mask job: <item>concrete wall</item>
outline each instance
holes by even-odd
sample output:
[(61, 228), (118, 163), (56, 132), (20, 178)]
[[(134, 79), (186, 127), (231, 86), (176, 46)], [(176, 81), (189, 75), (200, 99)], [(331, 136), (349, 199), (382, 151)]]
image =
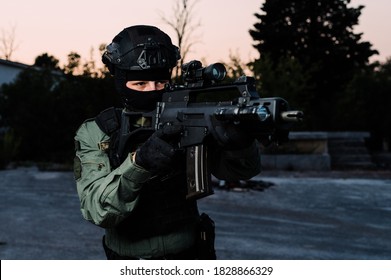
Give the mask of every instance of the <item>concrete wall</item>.
[(331, 170), (332, 157), (329, 152), (329, 142), (332, 139), (345, 139), (368, 138), (370, 135), (366, 132), (291, 132), (289, 136), (290, 141), (278, 147), (261, 148), (262, 152), (261, 162), (263, 170), (272, 170), (276, 169), (281, 170), (311, 170), (318, 171)]
[(320, 155), (312, 154), (306, 155), (293, 155), (261, 155), (261, 161), (262, 169), (267, 170), (280, 170), (293, 171), (312, 170), (316, 171), (329, 170), (331, 169), (331, 162), (329, 154)]
[(278, 147), (272, 147), (263, 149), (261, 160), (262, 168), (268, 170), (278, 169), (279, 170), (330, 170), (331, 166), (330, 156), (328, 155), (327, 140), (328, 136), (326, 132), (291, 132), (289, 136), (290, 141)]

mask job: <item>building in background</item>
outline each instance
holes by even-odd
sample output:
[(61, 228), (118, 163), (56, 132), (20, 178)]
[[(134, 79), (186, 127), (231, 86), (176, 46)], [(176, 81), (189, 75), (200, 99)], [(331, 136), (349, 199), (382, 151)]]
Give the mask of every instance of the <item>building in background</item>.
[(0, 59), (0, 87), (4, 84), (13, 82), (19, 73), (30, 66), (22, 63), (6, 60)]

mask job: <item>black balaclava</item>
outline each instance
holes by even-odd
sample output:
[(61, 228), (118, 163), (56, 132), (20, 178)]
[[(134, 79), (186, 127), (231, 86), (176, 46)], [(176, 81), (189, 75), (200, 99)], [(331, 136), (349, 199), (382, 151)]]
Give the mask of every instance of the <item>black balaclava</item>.
[(116, 69), (114, 77), (116, 90), (120, 93), (125, 107), (131, 111), (137, 111), (146, 112), (154, 110), (157, 102), (161, 101), (163, 92), (165, 91), (164, 89), (160, 90), (148, 91), (140, 91), (129, 89), (126, 85), (127, 81), (159, 81), (170, 80), (171, 74), (171, 69), (169, 69), (139, 70), (141, 71), (127, 71)]

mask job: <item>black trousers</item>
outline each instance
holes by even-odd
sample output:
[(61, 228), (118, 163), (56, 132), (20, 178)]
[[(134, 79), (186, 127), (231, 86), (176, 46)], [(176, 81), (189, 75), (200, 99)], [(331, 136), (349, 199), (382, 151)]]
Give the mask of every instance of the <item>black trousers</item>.
[[(171, 254), (165, 255), (157, 258), (153, 258), (150, 260), (191, 260), (198, 259), (197, 256), (197, 252), (196, 248), (191, 248), (176, 254)], [(106, 256), (108, 260), (140, 260), (143, 258), (124, 256), (122, 256), (118, 254), (109, 248), (107, 246), (105, 242), (105, 236), (103, 236), (102, 243)]]

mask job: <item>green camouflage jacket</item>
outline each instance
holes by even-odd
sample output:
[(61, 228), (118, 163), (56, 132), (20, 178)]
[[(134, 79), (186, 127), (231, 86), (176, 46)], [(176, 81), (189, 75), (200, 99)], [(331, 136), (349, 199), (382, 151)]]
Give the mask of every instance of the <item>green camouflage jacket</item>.
[[(174, 254), (192, 246), (195, 238), (194, 224), (185, 225), (170, 233), (138, 240), (130, 240), (118, 233), (116, 226), (122, 221), (137, 207), (140, 191), (145, 183), (151, 178), (151, 174), (146, 170), (136, 165), (132, 160), (131, 155), (116, 169), (111, 168), (109, 158), (106, 152), (110, 137), (101, 131), (94, 120), (88, 120), (81, 125), (75, 136), (76, 152), (74, 168), (75, 176), (82, 214), (85, 219), (97, 225), (106, 229), (106, 245), (115, 252), (123, 256), (135, 256), (143, 258), (150, 258), (157, 257), (167, 254)], [(256, 141), (252, 146), (243, 150), (227, 151), (223, 150), (213, 158), (213, 175), (221, 179), (231, 180), (238, 179), (242, 180), (251, 178), (260, 172), (260, 155)]]

